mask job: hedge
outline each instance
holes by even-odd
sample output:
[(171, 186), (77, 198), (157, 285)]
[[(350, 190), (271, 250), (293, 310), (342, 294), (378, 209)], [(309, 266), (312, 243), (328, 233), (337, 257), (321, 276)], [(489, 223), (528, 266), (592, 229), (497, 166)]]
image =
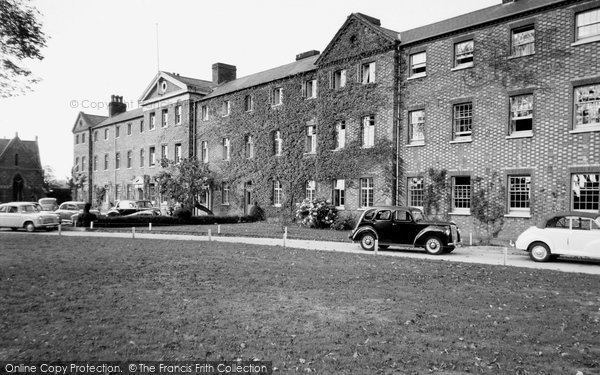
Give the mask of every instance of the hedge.
[(146, 226), (150, 223), (156, 226), (189, 225), (202, 225), (221, 224), (244, 223), (257, 221), (256, 217), (247, 215), (243, 216), (192, 216), (188, 221), (177, 217), (169, 216), (99, 216), (94, 223), (94, 227), (119, 227)]

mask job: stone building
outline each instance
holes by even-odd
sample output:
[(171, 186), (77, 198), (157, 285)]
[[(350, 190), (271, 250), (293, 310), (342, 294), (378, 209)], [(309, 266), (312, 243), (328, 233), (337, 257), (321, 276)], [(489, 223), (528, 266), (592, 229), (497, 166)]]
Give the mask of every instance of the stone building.
[[(305, 197), (324, 197), (345, 211), (356, 212), (373, 205), (402, 204), (422, 207), (431, 214), (455, 220), (466, 233), (512, 237), (550, 212), (572, 209), (598, 212), (600, 192), (600, 0), (503, 0), (494, 6), (401, 33), (382, 27), (378, 19), (358, 13), (351, 14), (322, 52), (311, 51), (297, 55), (295, 62), (237, 79), (235, 66), (221, 63), (213, 64), (213, 81), (203, 81), (160, 72), (143, 95), (140, 109), (111, 115), (90, 128), (83, 127), (94, 139), (91, 145), (76, 146), (75, 162), (87, 152), (87, 160), (98, 158), (98, 168), (88, 164), (85, 169), (93, 178), (91, 184), (110, 189), (109, 200), (121, 197), (150, 197), (157, 201), (151, 178), (158, 170), (147, 163), (150, 152), (176, 158), (180, 154), (198, 158), (216, 174), (200, 201), (218, 214), (242, 214), (256, 201), (273, 217), (288, 216)], [(179, 110), (182, 124), (162, 127), (162, 115), (174, 122)], [(154, 120), (154, 132), (146, 127)]]
[(12, 201), (36, 201), (40, 198), (46, 196), (43, 187), (43, 177), (44, 175), (41, 163), (37, 138), (33, 141), (29, 141), (21, 140), (17, 133), (13, 139), (0, 139), (0, 202), (4, 203)]

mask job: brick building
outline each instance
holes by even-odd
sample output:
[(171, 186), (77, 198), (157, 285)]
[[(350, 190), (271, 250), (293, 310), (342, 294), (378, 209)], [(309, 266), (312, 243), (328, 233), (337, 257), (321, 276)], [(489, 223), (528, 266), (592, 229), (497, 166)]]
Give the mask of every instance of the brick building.
[(37, 137), (34, 141), (29, 141), (21, 140), (17, 133), (13, 139), (0, 139), (0, 202), (19, 201), (36, 201), (40, 198), (46, 196), (43, 187), (43, 171), (40, 159)]
[[(157, 170), (141, 160), (154, 146), (154, 154), (165, 144), (168, 157), (180, 146), (182, 154), (201, 159), (216, 175), (200, 201), (217, 213), (242, 214), (256, 201), (275, 217), (288, 214), (305, 197), (325, 197), (347, 212), (378, 204), (405, 204), (420, 206), (435, 215), (453, 219), (466, 231), (480, 237), (491, 229), (480, 221), (492, 218), (503, 236), (512, 236), (550, 212), (569, 209), (599, 211), (600, 187), (600, 53), (600, 0), (504, 0), (497, 5), (401, 33), (383, 27), (377, 19), (358, 13), (351, 14), (323, 51), (298, 54), (295, 62), (237, 79), (235, 65), (213, 64), (213, 81), (200, 81), (160, 72), (141, 98), (142, 109), (112, 115), (85, 131), (101, 134), (87, 152), (106, 167), (86, 167), (95, 185), (113, 188), (109, 198), (154, 196), (151, 177)], [(181, 98), (182, 124), (145, 132), (104, 140), (102, 133), (143, 126), (165, 112), (171, 121)], [(176, 80), (180, 83), (168, 99), (163, 96)], [(76, 142), (75, 162), (82, 157)], [(132, 167), (121, 166), (132, 159)]]

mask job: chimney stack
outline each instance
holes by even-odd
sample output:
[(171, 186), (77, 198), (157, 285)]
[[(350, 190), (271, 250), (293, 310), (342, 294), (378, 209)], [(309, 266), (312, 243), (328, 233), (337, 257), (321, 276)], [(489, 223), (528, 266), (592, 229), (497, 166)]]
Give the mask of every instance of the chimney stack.
[(108, 105), (109, 117), (112, 117), (121, 113), (127, 112), (126, 111), (127, 107), (126, 103), (123, 103), (123, 96), (111, 95), (111, 100)]
[(224, 83), (230, 81), (235, 80), (237, 71), (236, 66), (222, 63), (216, 63), (212, 65), (212, 79), (213, 83), (218, 84)]
[(321, 53), (317, 50), (309, 50), (311, 51), (304, 52), (296, 55), (296, 61), (297, 61), (320, 54)]
[(518, 0), (502, 0), (502, 4), (507, 4), (516, 2)]

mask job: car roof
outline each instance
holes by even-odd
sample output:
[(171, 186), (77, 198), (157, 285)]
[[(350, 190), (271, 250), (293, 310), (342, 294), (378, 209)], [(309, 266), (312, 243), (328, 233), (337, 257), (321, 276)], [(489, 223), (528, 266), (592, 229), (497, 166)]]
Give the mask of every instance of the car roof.
[(600, 213), (595, 212), (575, 211), (562, 211), (550, 215), (545, 218), (546, 219), (542, 221), (541, 226), (543, 229), (547, 225), (549, 221), (557, 217), (567, 217), (572, 216), (588, 218), (595, 220), (596, 219), (600, 216)]
[(411, 211), (417, 210), (418, 211), (422, 211), (422, 209), (417, 207), (409, 206), (394, 206), (390, 205), (388, 206), (385, 205), (381, 206), (376, 206), (367, 208), (364, 210), (369, 210), (373, 209), (378, 210), (382, 210), (386, 209), (391, 210), (397, 210), (399, 209)]
[(9, 202), (1, 204), (2, 205), (38, 205), (38, 203), (36, 202), (23, 201), (20, 201), (16, 202)]
[(81, 201), (67, 201), (65, 202), (64, 202), (60, 205), (65, 204), (84, 204), (87, 202)]

